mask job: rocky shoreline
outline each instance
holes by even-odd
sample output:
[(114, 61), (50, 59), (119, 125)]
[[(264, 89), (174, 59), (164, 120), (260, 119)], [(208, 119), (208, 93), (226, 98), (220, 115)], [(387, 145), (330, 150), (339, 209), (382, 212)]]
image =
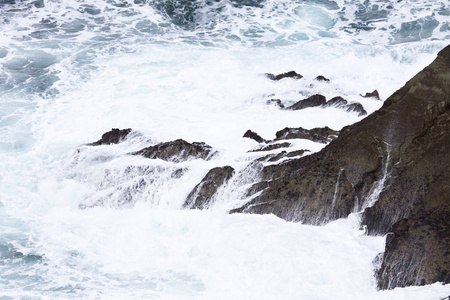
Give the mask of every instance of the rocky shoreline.
[[(258, 133), (248, 130), (243, 137), (255, 140), (259, 145), (253, 152), (262, 153), (255, 161), (261, 167), (255, 180), (248, 188), (240, 207), (233, 209), (230, 213), (273, 214), (288, 221), (319, 225), (359, 212), (362, 225), (367, 226), (367, 235), (387, 235), (385, 251), (379, 255), (375, 272), (378, 288), (385, 289), (438, 282), (450, 283), (450, 165), (450, 46), (447, 46), (430, 65), (420, 72), (385, 101), (382, 108), (360, 121), (339, 131), (328, 128), (286, 128), (277, 132), (274, 140), (265, 140)], [(214, 157), (216, 150), (201, 142), (188, 143), (182, 139), (150, 146), (129, 154), (178, 163), (192, 159), (208, 160)], [(211, 169), (188, 195), (183, 207), (191, 209), (206, 209), (213, 203), (215, 194), (238, 172), (230, 165)], [(360, 103), (350, 103), (342, 97), (335, 97), (327, 101), (324, 96), (317, 94), (286, 107), (281, 99), (270, 99), (267, 104), (274, 103), (284, 110), (294, 110), (312, 107), (336, 107), (362, 115), (367, 114)], [(307, 156), (308, 149), (290, 151), (290, 139), (304, 139), (328, 145), (320, 151)], [(120, 143), (125, 139), (132, 129), (114, 129), (89, 146), (95, 146)], [(302, 79), (302, 75), (292, 71), (277, 75), (265, 74), (270, 80), (279, 81), (285, 78)], [(362, 97), (379, 97), (377, 90)], [(327, 78), (319, 75), (315, 80), (329, 82)], [(284, 150), (276, 153), (270, 153), (275, 150)], [(272, 162), (265, 165), (260, 162)]]

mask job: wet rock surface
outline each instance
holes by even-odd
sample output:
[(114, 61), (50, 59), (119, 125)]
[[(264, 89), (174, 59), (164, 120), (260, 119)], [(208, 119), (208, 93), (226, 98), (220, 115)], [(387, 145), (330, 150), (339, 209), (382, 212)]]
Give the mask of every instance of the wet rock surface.
[(297, 128), (285, 128), (282, 130), (277, 132), (275, 141), (290, 139), (306, 139), (310, 140), (314, 142), (324, 143), (328, 143), (338, 136), (339, 132), (329, 128), (329, 127), (318, 128), (314, 128), (309, 130), (308, 130), (301, 127)]
[(321, 106), (326, 104), (326, 99), (323, 95), (317, 94), (306, 99), (298, 101), (298, 102), (286, 108), (288, 110), (299, 110), (312, 107), (316, 107)]
[(262, 143), (266, 141), (258, 134), (257, 133), (250, 130), (247, 130), (245, 134), (242, 136), (244, 137), (252, 139), (259, 143)]
[(250, 188), (247, 195), (254, 197), (251, 201), (231, 212), (257, 213), (261, 214), (272, 213), (286, 220), (314, 224), (322, 224), (334, 219), (348, 216), (350, 212), (363, 209), (363, 224), (367, 225), (369, 234), (385, 234), (392, 231), (379, 269), (376, 274), (379, 288), (385, 289), (400, 286), (428, 284), (436, 281), (449, 282), (449, 228), (450, 162), (448, 154), (450, 150), (450, 84), (450, 45), (440, 52), (436, 60), (419, 73), (385, 101), (382, 108), (356, 124), (344, 128), (338, 137), (320, 152), (278, 164), (264, 167), (261, 172), (261, 180)]
[(299, 79), (303, 78), (303, 76), (294, 71), (288, 71), (290, 72), (283, 73), (276, 75), (275, 75), (271, 73), (266, 73), (266, 76), (270, 79), (276, 81), (278, 81), (285, 78)]
[(130, 128), (126, 129), (121, 129), (113, 128), (111, 131), (107, 132), (102, 135), (101, 139), (93, 143), (87, 144), (90, 146), (97, 146), (102, 145), (117, 144), (123, 141), (128, 135), (132, 130)]
[(145, 148), (131, 154), (136, 155), (141, 155), (147, 158), (154, 159), (161, 159), (166, 161), (179, 162), (185, 161), (191, 159), (202, 159), (207, 160), (215, 153), (211, 146), (201, 142), (197, 142), (189, 143), (181, 139), (179, 139), (174, 141), (162, 143), (152, 146)]
[(368, 92), (363, 96), (364, 95), (360, 95), (365, 98), (371, 98), (371, 97), (375, 98), (379, 100), (380, 99), (379, 94), (377, 90), (372, 91), (374, 92)]
[(188, 196), (186, 201), (183, 207), (185, 208), (198, 209), (202, 209), (206, 208), (210, 205), (213, 198), (219, 188), (223, 185), (227, 183), (229, 179), (233, 176), (235, 172), (234, 168), (228, 166), (223, 167), (217, 167), (210, 170), (201, 181), (191, 192)]

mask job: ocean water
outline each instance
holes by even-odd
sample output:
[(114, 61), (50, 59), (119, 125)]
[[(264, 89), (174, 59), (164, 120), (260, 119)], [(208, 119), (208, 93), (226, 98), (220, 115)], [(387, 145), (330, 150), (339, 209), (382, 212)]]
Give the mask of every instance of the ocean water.
[[(247, 188), (257, 180), (262, 163), (255, 163), (257, 142), (241, 137), (249, 128), (267, 139), (274, 139), (276, 132), (286, 127), (329, 127), (337, 130), (364, 118), (337, 108), (310, 108), (298, 111), (282, 110), (266, 101), (280, 98), (286, 106), (319, 92), (328, 98), (339, 96), (360, 103), (370, 113), (378, 109), (386, 98), (435, 58), (437, 53), (450, 42), (450, 1), (328, 0), (133, 0), (22, 0), (0, 0), (0, 299), (393, 299), (441, 299), (450, 295), (450, 286), (439, 284), (377, 292), (373, 277), (374, 259), (384, 248), (384, 237), (369, 237), (364, 234), (356, 212), (347, 218), (317, 227), (288, 222), (270, 215), (229, 215), (227, 211), (249, 201), (243, 197)], [(210, 161), (195, 159), (179, 163), (148, 159), (128, 154), (147, 146), (180, 138), (192, 142), (205, 142), (218, 152)], [(207, 211), (181, 209), (186, 196), (211, 168), (226, 165), (234, 167), (236, 174), (227, 186), (220, 189), (213, 205)], [(131, 136), (118, 145), (87, 147), (112, 128), (133, 128)], [(264, 74), (286, 72), (294, 69), (305, 77), (299, 80), (270, 81)], [(326, 145), (303, 140), (292, 140), (291, 150), (318, 151)], [(360, 97), (375, 89), (379, 91), (381, 100)], [(318, 74), (330, 78), (329, 83), (313, 80)]]

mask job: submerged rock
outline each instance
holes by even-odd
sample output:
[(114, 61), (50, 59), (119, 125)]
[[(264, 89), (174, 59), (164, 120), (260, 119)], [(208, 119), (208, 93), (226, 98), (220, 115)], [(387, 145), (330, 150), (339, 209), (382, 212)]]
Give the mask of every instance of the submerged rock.
[(191, 192), (188, 196), (183, 208), (199, 209), (203, 209), (208, 207), (211, 203), (211, 201), (219, 188), (228, 182), (229, 179), (233, 176), (235, 172), (233, 168), (229, 166), (219, 167), (211, 169), (205, 176), (202, 180)]
[(288, 72), (276, 75), (270, 73), (266, 73), (266, 76), (270, 79), (276, 81), (278, 81), (282, 79), (287, 78), (299, 79), (303, 78), (303, 76), (294, 71), (290, 71)]
[(191, 159), (202, 159), (207, 160), (215, 153), (212, 148), (208, 145), (204, 143), (195, 142), (191, 144), (181, 139), (179, 139), (174, 141), (162, 143), (152, 146), (145, 148), (131, 154), (136, 155), (141, 155), (147, 158), (154, 159), (160, 159), (168, 161), (177, 162), (185, 161)]
[(93, 143), (87, 144), (91, 146), (106, 145), (113, 144), (117, 144), (123, 141), (132, 130), (130, 128), (121, 130), (116, 128), (113, 128), (112, 130), (103, 134), (101, 139)]
[(385, 101), (380, 109), (356, 124), (344, 128), (338, 137), (318, 153), (263, 168), (260, 182), (254, 184), (248, 191), (247, 196), (254, 199), (232, 212), (258, 213), (262, 214), (271, 213), (287, 220), (311, 224), (322, 224), (335, 219), (348, 216), (350, 212), (364, 210), (362, 224), (367, 225), (368, 234), (385, 234), (391, 232), (381, 265), (376, 275), (379, 288), (385, 289), (400, 286), (428, 284), (438, 281), (450, 283), (449, 259), (450, 181), (450, 99), (450, 45), (438, 54), (436, 60), (419, 73)]
[(272, 104), (277, 106), (282, 109), (286, 108), (285, 107), (281, 100), (279, 99), (270, 99), (269, 101), (268, 99), (266, 103), (268, 104)]

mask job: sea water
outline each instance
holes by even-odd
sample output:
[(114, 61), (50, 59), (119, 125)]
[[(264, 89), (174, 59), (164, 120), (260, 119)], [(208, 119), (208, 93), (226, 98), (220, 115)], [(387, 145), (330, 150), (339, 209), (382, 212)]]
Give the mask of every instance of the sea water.
[[(373, 276), (373, 260), (384, 248), (384, 237), (368, 237), (361, 229), (357, 214), (317, 227), (287, 222), (270, 215), (228, 215), (228, 211), (245, 203), (244, 192), (257, 178), (262, 164), (255, 163), (257, 142), (241, 137), (249, 128), (268, 140), (285, 127), (328, 127), (339, 130), (364, 118), (336, 108), (311, 108), (299, 111), (285, 111), (267, 101), (279, 98), (287, 105), (317, 93), (328, 97), (341, 96), (350, 101), (360, 102), (369, 113), (378, 109), (386, 98), (434, 59), (438, 51), (450, 42), (449, 1), (373, 1), (314, 0), (308, 1), (168, 0), (0, 1), (0, 299), (440, 299), (450, 295), (450, 286), (441, 284), (377, 291)], [(205, 142), (218, 152), (210, 161), (194, 160), (178, 163), (147, 159), (128, 154), (144, 147), (180, 138), (192, 142)], [(208, 210), (184, 210), (182, 206), (188, 194), (211, 168), (231, 165), (237, 173), (218, 193), (214, 203)], [(113, 128), (133, 128), (131, 136), (119, 145), (85, 146)], [(300, 80), (270, 81), (264, 73), (278, 73), (295, 70), (305, 77)], [(291, 150), (319, 151), (326, 145), (303, 140), (292, 140)], [(379, 91), (381, 100), (360, 97), (375, 89)], [(330, 83), (313, 80), (318, 74), (327, 77)]]

